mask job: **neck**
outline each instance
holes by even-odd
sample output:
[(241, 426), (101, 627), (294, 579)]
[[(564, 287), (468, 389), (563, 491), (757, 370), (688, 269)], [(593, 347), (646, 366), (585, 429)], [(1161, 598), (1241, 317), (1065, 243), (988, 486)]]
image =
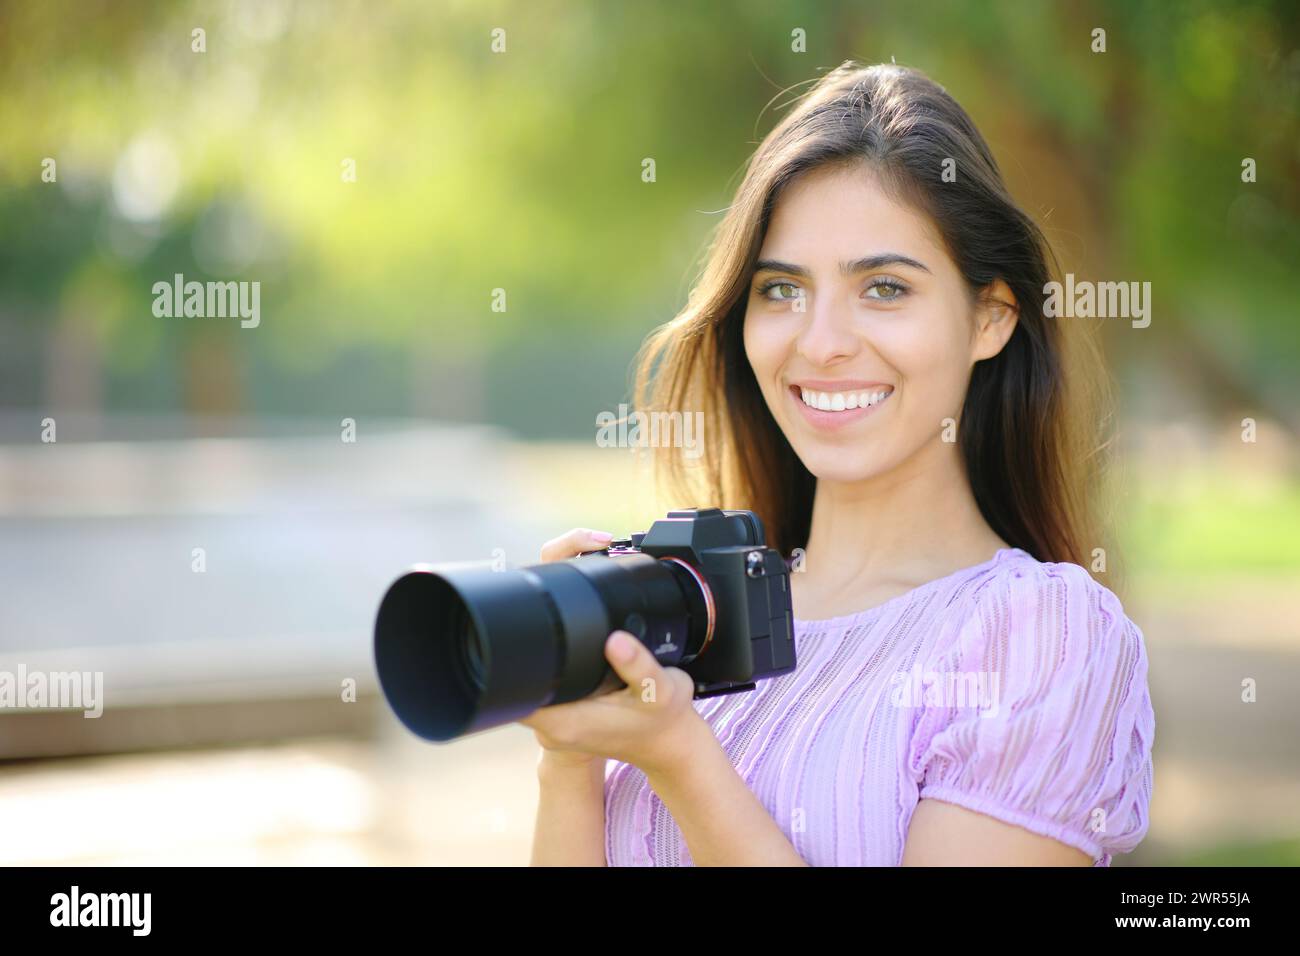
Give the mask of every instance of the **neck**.
[(860, 481), (846, 483), (818, 479), (804, 567), (819, 591), (897, 581), (919, 584), (990, 559), (1003, 543), (979, 512), (956, 444), (934, 443), (886, 473)]

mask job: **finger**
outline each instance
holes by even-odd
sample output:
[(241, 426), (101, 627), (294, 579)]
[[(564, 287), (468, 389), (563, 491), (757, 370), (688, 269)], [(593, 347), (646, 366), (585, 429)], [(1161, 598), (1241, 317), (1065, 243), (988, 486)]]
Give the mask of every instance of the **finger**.
[(601, 550), (608, 547), (613, 537), (611, 533), (583, 528), (576, 528), (559, 537), (546, 542), (541, 549), (541, 560), (545, 562), (558, 561), (576, 556), (585, 551)]
[(665, 671), (647, 647), (628, 631), (616, 630), (607, 639), (605, 647), (606, 657), (613, 669), (624, 682), (639, 695), (644, 688), (646, 680), (654, 681), (656, 685), (664, 685)]

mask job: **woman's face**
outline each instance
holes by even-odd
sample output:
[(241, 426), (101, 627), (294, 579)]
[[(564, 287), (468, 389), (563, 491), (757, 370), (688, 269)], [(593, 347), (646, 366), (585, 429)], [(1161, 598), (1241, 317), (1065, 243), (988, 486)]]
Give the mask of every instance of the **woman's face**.
[(1015, 321), (985, 321), (996, 316), (1007, 319), (1007, 309), (975, 308), (963, 280), (927, 217), (885, 195), (869, 170), (815, 169), (789, 185), (776, 204), (750, 289), (744, 323), (745, 350), (769, 408), (801, 461), (819, 479), (850, 482), (882, 474), (940, 443), (945, 418), (958, 419), (974, 362), (1000, 350)]

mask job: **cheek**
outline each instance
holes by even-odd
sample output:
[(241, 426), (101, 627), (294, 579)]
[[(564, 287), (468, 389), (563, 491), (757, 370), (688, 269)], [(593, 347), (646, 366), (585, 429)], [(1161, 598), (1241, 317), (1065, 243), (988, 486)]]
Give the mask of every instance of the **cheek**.
[(969, 341), (960, 325), (949, 317), (940, 315), (916, 316), (917, 320), (892, 331), (888, 338), (879, 340), (879, 350), (886, 361), (896, 369), (902, 381), (907, 404), (914, 410), (928, 415), (938, 409), (948, 415), (955, 400), (963, 397), (969, 373)]
[(881, 334), (876, 341), (882, 356), (899, 371), (905, 385), (915, 386), (924, 385), (928, 389), (942, 389), (945, 381), (958, 381), (969, 365), (970, 344), (962, 327), (949, 316), (939, 312), (917, 314)]
[(772, 323), (763, 321), (759, 318), (750, 318), (747, 314), (743, 327), (743, 341), (746, 354), (761, 388), (767, 389), (771, 378), (779, 367), (784, 357), (784, 352), (780, 330)]

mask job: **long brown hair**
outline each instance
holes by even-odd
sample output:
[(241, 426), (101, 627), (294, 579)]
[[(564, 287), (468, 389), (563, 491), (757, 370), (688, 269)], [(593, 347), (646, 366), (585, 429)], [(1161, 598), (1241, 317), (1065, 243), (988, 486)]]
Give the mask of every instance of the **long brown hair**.
[[(656, 453), (656, 471), (682, 505), (747, 508), (760, 514), (771, 545), (786, 554), (808, 544), (816, 479), (801, 462), (770, 413), (745, 354), (742, 331), (750, 280), (778, 196), (798, 175), (823, 165), (868, 165), (890, 191), (933, 219), (974, 299), (994, 280), (1003, 278), (1015, 296), (1020, 318), (1002, 352), (974, 365), (957, 436), (974, 497), (985, 519), (999, 536), (1042, 561), (1067, 561), (1087, 566), (1092, 549), (1100, 545), (1093, 505), (1102, 466), (1097, 438), (1103, 381), (1084, 383), (1080, 374), (1100, 368), (1095, 345), (1085, 329), (1069, 332), (1044, 315), (1045, 284), (1060, 270), (1041, 230), (1011, 199), (989, 147), (964, 110), (944, 89), (917, 70), (886, 64), (864, 67), (850, 60), (825, 75), (760, 144), (718, 229), (685, 310), (648, 336), (635, 362), (634, 396), (640, 411), (701, 411), (706, 440), (697, 463), (671, 453)], [(945, 160), (955, 160), (956, 181), (943, 182), (940, 174)]]

